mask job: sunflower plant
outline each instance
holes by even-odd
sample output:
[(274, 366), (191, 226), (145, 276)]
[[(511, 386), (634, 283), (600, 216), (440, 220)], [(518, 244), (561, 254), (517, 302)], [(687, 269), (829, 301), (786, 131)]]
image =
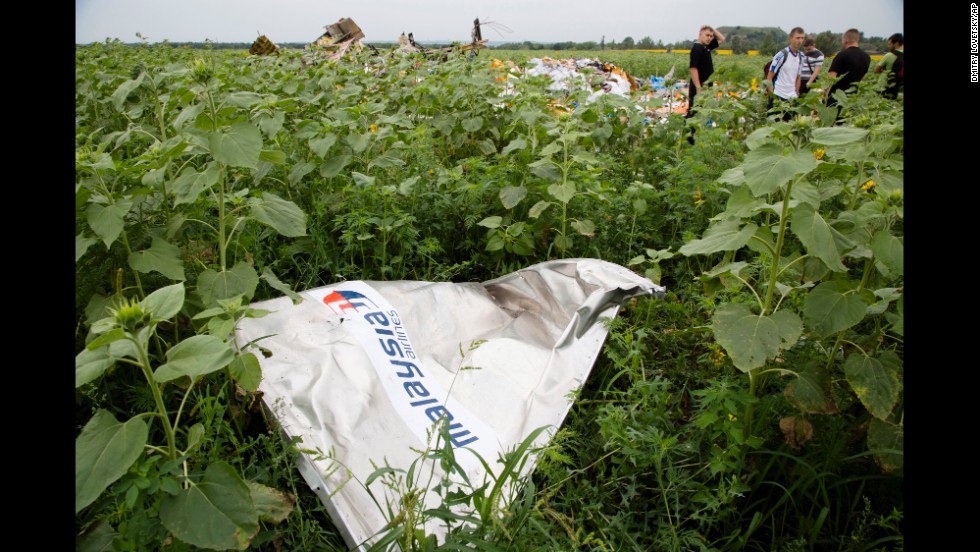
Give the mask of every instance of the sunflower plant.
[[(889, 135), (859, 128), (822, 123), (820, 118), (804, 112), (791, 120), (755, 129), (745, 140), (749, 150), (740, 164), (724, 172), (717, 180), (730, 192), (725, 209), (715, 215), (702, 237), (686, 242), (678, 252), (687, 256), (710, 255), (719, 261), (700, 277), (716, 304), (709, 328), (736, 368), (748, 376), (753, 394), (771, 376), (782, 377), (782, 395), (797, 413), (788, 425), (800, 430), (786, 438), (796, 443), (813, 432), (806, 417), (839, 413), (843, 403), (853, 399), (868, 419), (867, 446), (886, 471), (901, 469), (903, 421), (903, 166), (901, 154)], [(751, 431), (751, 405), (745, 415), (747, 431)]]

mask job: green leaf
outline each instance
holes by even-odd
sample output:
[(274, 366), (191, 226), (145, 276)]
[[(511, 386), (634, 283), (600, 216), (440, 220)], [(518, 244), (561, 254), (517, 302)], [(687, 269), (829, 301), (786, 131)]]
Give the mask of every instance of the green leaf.
[(901, 276), (904, 272), (904, 249), (902, 241), (898, 238), (883, 230), (875, 233), (870, 243), (871, 249), (876, 259), (883, 264), (892, 272), (894, 276)]
[(222, 339), (228, 338), (235, 328), (236, 322), (234, 319), (226, 316), (220, 316), (209, 319), (207, 325), (207, 333), (215, 337)]
[(237, 167), (257, 168), (262, 145), (262, 138), (260, 130), (252, 124), (244, 122), (237, 122), (225, 131), (211, 133), (209, 137), (209, 147), (215, 159), (225, 165)]
[(319, 137), (309, 140), (308, 144), (310, 148), (319, 158), (323, 159), (332, 146), (335, 144), (337, 137), (335, 134), (326, 134)]
[(821, 362), (811, 361), (797, 375), (795, 379), (788, 384), (783, 393), (785, 398), (796, 408), (801, 412), (813, 414), (832, 414), (837, 412), (838, 408), (831, 394), (831, 378), (830, 374)]
[(274, 115), (257, 119), (257, 123), (260, 128), (268, 138), (273, 138), (283, 127), (285, 120), (285, 113), (282, 111), (278, 111)]
[(156, 369), (154, 373), (154, 380), (162, 383), (186, 376), (193, 380), (199, 377), (221, 369), (230, 364), (234, 360), (235, 356), (230, 346), (225, 342), (211, 335), (195, 335), (180, 342), (166, 352), (167, 361)]
[(904, 294), (902, 294), (896, 302), (896, 313), (885, 313), (886, 318), (892, 326), (892, 330), (899, 335), (904, 336)]
[(550, 180), (555, 181), (560, 180), (561, 176), (560, 171), (550, 161), (546, 160), (543, 162), (536, 162), (529, 165), (531, 173), (546, 180)]
[(791, 192), (791, 198), (800, 202), (809, 204), (814, 209), (819, 209), (821, 201), (819, 189), (815, 185), (804, 179), (795, 183)]
[(764, 199), (755, 198), (752, 194), (748, 187), (740, 186), (731, 193), (728, 198), (725, 211), (716, 215), (711, 218), (712, 221), (722, 221), (732, 218), (748, 218), (752, 216), (762, 208), (766, 204)]
[(879, 172), (878, 176), (875, 180), (879, 196), (886, 196), (891, 194), (904, 192), (904, 173), (899, 171), (891, 170), (883, 170)]
[(717, 180), (717, 182), (724, 184), (730, 184), (734, 186), (738, 186), (745, 183), (745, 177), (743, 169), (740, 165), (726, 170), (721, 174)]
[(171, 183), (169, 188), (171, 193), (175, 194), (175, 205), (187, 204), (194, 203), (202, 192), (210, 189), (218, 182), (222, 172), (216, 164), (211, 164), (203, 172), (199, 172), (193, 167), (187, 167), (182, 171), (180, 176)]
[(109, 522), (100, 520), (96, 522), (77, 538), (75, 545), (76, 552), (113, 552), (113, 548), (112, 543), (118, 534), (112, 527)]
[(273, 150), (265, 149), (260, 151), (259, 160), (261, 161), (274, 164), (284, 164), (287, 158), (285, 153), (280, 150)]
[(775, 144), (766, 144), (746, 154), (742, 165), (747, 184), (757, 198), (778, 190), (798, 175), (807, 173), (814, 169), (818, 163), (810, 152), (805, 150), (798, 150), (784, 156), (780, 147)]
[(370, 142), (371, 134), (370, 132), (362, 134), (354, 133), (346, 135), (344, 140), (351, 148), (354, 154), (361, 154), (366, 149)]
[(817, 257), (830, 269), (837, 272), (846, 272), (847, 269), (840, 260), (841, 254), (837, 247), (831, 228), (821, 215), (815, 211), (811, 205), (807, 203), (798, 205), (792, 212), (791, 223), (791, 229), (805, 247), (809, 255)]
[(368, 164), (367, 169), (369, 171), (374, 168), (402, 168), (406, 165), (405, 161), (392, 155), (382, 154), (375, 158)]
[(505, 209), (512, 209), (520, 203), (527, 195), (527, 188), (523, 186), (506, 186), (501, 189), (498, 196)]
[(107, 410), (99, 409), (85, 425), (75, 442), (75, 502), (76, 514), (95, 500), (110, 485), (124, 475), (142, 453), (148, 437), (148, 427), (142, 419), (137, 417), (132, 418), (125, 423), (121, 423)]
[(497, 150), (495, 144), (491, 139), (485, 139), (476, 143), (477, 147), (483, 155), (488, 156), (495, 154)]
[(769, 317), (776, 325), (778, 334), (781, 340), (780, 348), (785, 348), (794, 346), (799, 339), (803, 331), (803, 325), (798, 315), (791, 311), (783, 309), (774, 313)]
[(839, 106), (828, 106), (821, 104), (814, 108), (817, 113), (820, 120), (821, 124), (829, 126), (835, 124), (839, 111), (838, 112)]
[(187, 434), (187, 447), (184, 453), (189, 455), (194, 453), (200, 445), (206, 432), (203, 423), (196, 423), (189, 428)]
[(532, 164), (550, 164), (550, 156), (561, 151), (563, 146), (557, 141), (553, 141), (542, 148), (542, 149), (539, 153), (539, 159)]
[(153, 237), (150, 248), (130, 254), (128, 260), (130, 267), (144, 274), (155, 271), (172, 280), (185, 281), (183, 263), (180, 257), (180, 249), (161, 238)]
[(573, 244), (572, 237), (568, 235), (556, 234), (553, 240), (554, 245), (558, 250), (563, 252), (567, 250), (572, 248)]
[(264, 280), (273, 288), (290, 297), (294, 304), (302, 303), (302, 296), (295, 292), (286, 284), (280, 281), (268, 266), (264, 268), (260, 278)]
[(376, 182), (376, 178), (356, 171), (352, 171), (352, 176), (356, 184), (360, 186), (369, 187), (375, 186)]
[(297, 237), (306, 235), (306, 226), (307, 218), (305, 213), (293, 202), (282, 198), (271, 192), (266, 191), (258, 198), (253, 198), (250, 202), (250, 214), (258, 221), (273, 228), (280, 234), (287, 237)]
[(301, 162), (295, 164), (290, 171), (287, 178), (288, 182), (294, 185), (298, 183), (317, 166), (313, 163), (309, 162)]
[(588, 166), (593, 166), (599, 163), (599, 161), (594, 153), (590, 151), (580, 151), (572, 155), (572, 159), (577, 162), (581, 163)]
[(320, 175), (326, 178), (331, 178), (337, 175), (348, 165), (352, 158), (352, 156), (347, 154), (341, 154), (335, 156), (321, 164), (320, 169)]
[(731, 219), (709, 226), (705, 232), (703, 238), (693, 240), (684, 244), (678, 251), (682, 254), (688, 256), (700, 254), (709, 254), (721, 251), (732, 251), (737, 250), (746, 245), (758, 228), (754, 223), (748, 223), (743, 227), (739, 227), (740, 221), (736, 219)]
[[(97, 338), (93, 340), (86, 345), (86, 350), (91, 351), (96, 351), (110, 344), (127, 337), (127, 333), (123, 328), (113, 327), (113, 329), (107, 331)], [(93, 325), (92, 332), (97, 333), (103, 329), (101, 325)], [(114, 320), (111, 318), (106, 318), (107, 321), (114, 326)]]
[(77, 388), (100, 377), (106, 370), (114, 364), (115, 359), (110, 357), (107, 348), (100, 347), (94, 350), (84, 349), (76, 356), (75, 363), (75, 387)]
[(537, 218), (542, 212), (553, 204), (552, 202), (544, 201), (543, 200), (536, 203), (528, 212), (528, 216), (532, 218)]
[(247, 484), (251, 494), (252, 501), (259, 519), (271, 523), (276, 524), (285, 520), (293, 509), (295, 502), (295, 498), (291, 495), (253, 481), (248, 481)]
[(503, 238), (503, 233), (493, 233), (488, 240), (486, 248), (487, 251), (498, 251), (504, 249), (506, 244)]
[(608, 139), (612, 136), (613, 130), (613, 125), (603, 124), (593, 126), (594, 130), (589, 135), (594, 143), (604, 145), (608, 142)]
[(579, 234), (590, 237), (593, 237), (595, 232), (595, 224), (590, 220), (586, 219), (584, 220), (576, 220), (571, 223), (572, 228), (576, 230)]
[(206, 102), (200, 102), (184, 107), (173, 121), (173, 127), (178, 130), (181, 130), (188, 122), (192, 122), (203, 112), (206, 107)]
[(145, 298), (141, 303), (142, 307), (152, 315), (153, 319), (158, 320), (168, 320), (174, 317), (180, 310), (183, 306), (185, 298), (185, 288), (183, 283), (177, 283), (172, 285), (157, 289)]
[(501, 216), (489, 216), (477, 223), (479, 227), (480, 226), (492, 229), (500, 227), (503, 220)]
[(811, 142), (822, 145), (833, 146), (848, 144), (864, 139), (868, 135), (869, 130), (861, 128), (837, 126), (831, 127), (822, 127), (813, 129), (810, 138)]
[(241, 260), (230, 270), (219, 272), (209, 269), (200, 274), (198, 278), (198, 291), (206, 307), (211, 307), (217, 305), (217, 299), (230, 299), (242, 294), (248, 299), (252, 298), (259, 281), (259, 278), (253, 267)]
[(902, 363), (892, 351), (883, 351), (878, 358), (858, 353), (850, 354), (845, 361), (843, 367), (845, 376), (852, 389), (862, 403), (872, 415), (881, 420), (887, 419), (898, 400), (899, 392), (899, 386), (898, 369)]
[(885, 472), (894, 472), (902, 469), (904, 464), (904, 428), (877, 418), (872, 418), (868, 424), (867, 439), (867, 448), (875, 454), (876, 460)]
[(763, 146), (771, 144), (770, 137), (775, 129), (770, 126), (766, 126), (755, 129), (746, 139), (745, 142), (749, 149), (753, 150)]
[(513, 151), (517, 150), (518, 151), (524, 150), (527, 146), (527, 141), (522, 138), (516, 138), (506, 145), (501, 152), (501, 156), (505, 156)]
[(225, 104), (239, 107), (248, 108), (262, 101), (262, 96), (258, 93), (246, 91), (239, 91), (226, 94), (225, 99)]
[(576, 195), (576, 187), (574, 183), (567, 183), (565, 184), (552, 184), (548, 186), (548, 193), (560, 202), (566, 204)]
[(461, 121), (461, 125), (463, 129), (471, 133), (476, 132), (481, 129), (484, 123), (484, 119), (482, 117), (476, 116), (477, 117), (465, 118)]
[(806, 327), (813, 331), (816, 336), (823, 338), (853, 326), (863, 319), (867, 310), (867, 303), (857, 294), (852, 292), (851, 285), (845, 281), (834, 280), (821, 283), (806, 295), (803, 312)]
[(258, 390), (258, 385), (260, 384), (262, 372), (258, 359), (253, 353), (245, 353), (236, 357), (229, 367), (232, 376), (237, 384), (247, 391), (254, 392)]
[(113, 203), (106, 205), (91, 203), (86, 211), (86, 219), (90, 228), (100, 238), (108, 249), (118, 237), (125, 225), (124, 218), (131, 208), (134, 202), (126, 199), (118, 199)]
[(163, 181), (167, 171), (167, 166), (150, 170), (145, 173), (141, 179), (141, 183), (145, 186), (150, 187), (155, 187), (160, 185)]
[(113, 93), (111, 99), (113, 105), (117, 111), (122, 111), (125, 102), (129, 95), (141, 85), (147, 73), (140, 73), (136, 79), (126, 81), (119, 85)]
[(755, 315), (746, 304), (729, 303), (720, 305), (713, 316), (711, 325), (717, 341), (725, 348), (736, 367), (744, 372), (763, 366), (767, 360), (776, 356), (781, 349), (795, 344), (802, 330), (802, 324), (794, 313), (784, 310), (778, 311), (772, 317)]
[(161, 499), (159, 514), (161, 523), (176, 537), (187, 543), (198, 547), (219, 550), (246, 550), (259, 529), (258, 516), (252, 501), (250, 489), (234, 468), (226, 462), (218, 461), (208, 466), (201, 481), (182, 491), (177, 496), (165, 496)]
[(97, 239), (91, 237), (87, 237), (83, 234), (77, 234), (76, 237), (76, 249), (75, 247), (76, 262), (82, 257), (90, 246), (98, 241)]

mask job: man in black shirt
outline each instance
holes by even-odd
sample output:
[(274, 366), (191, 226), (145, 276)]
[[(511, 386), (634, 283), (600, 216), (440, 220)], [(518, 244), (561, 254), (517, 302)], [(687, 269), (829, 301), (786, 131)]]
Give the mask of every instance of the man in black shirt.
[[(689, 65), (690, 79), (688, 85), (688, 109), (685, 117), (690, 119), (694, 114), (694, 104), (696, 95), (700, 92), (703, 86), (711, 86), (710, 76), (713, 72), (713, 66), (711, 51), (717, 48), (725, 39), (723, 34), (708, 25), (703, 25), (700, 30), (698, 39), (691, 48)], [(690, 135), (687, 139), (689, 143), (693, 145), (694, 141), (693, 137), (695, 130), (692, 125)]]
[[(829, 88), (827, 102), (827, 106), (834, 106), (838, 102), (832, 97), (836, 90), (843, 90), (846, 94), (854, 91), (852, 85), (862, 80), (869, 70), (871, 59), (869, 54), (859, 47), (860, 32), (853, 28), (846, 31), (842, 37), (843, 49), (833, 58), (828, 73), (829, 78), (841, 78)], [(838, 120), (841, 114), (838, 106)]]
[(698, 39), (691, 48), (689, 65), (690, 79), (688, 89), (688, 109), (686, 117), (690, 118), (693, 114), (693, 108), (696, 94), (700, 92), (703, 86), (711, 86), (710, 76), (713, 72), (713, 66), (711, 51), (717, 48), (725, 39), (723, 34), (708, 25), (703, 25), (700, 30)]

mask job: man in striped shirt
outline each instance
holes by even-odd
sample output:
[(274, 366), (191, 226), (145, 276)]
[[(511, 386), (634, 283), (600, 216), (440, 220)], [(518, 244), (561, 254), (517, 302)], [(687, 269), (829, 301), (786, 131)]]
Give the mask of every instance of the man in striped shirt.
[(817, 49), (813, 38), (807, 37), (803, 43), (803, 47), (804, 55), (801, 66), (801, 79), (799, 95), (803, 96), (817, 79), (819, 75), (825, 58), (823, 53)]

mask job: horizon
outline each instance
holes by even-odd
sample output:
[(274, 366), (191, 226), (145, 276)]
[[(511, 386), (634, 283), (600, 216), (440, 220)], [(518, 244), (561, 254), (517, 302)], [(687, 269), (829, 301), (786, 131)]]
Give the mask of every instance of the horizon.
[(702, 23), (718, 27), (772, 27), (786, 30), (800, 25), (809, 35), (829, 31), (839, 33), (853, 27), (869, 37), (886, 37), (903, 30), (904, 0), (868, 0), (857, 4), (848, 0), (826, 0), (817, 11), (806, 5), (772, 0), (746, 0), (737, 4), (726, 0), (703, 0), (695, 11), (684, 0), (605, 0), (598, 11), (593, 3), (580, 0), (565, 0), (560, 4), (538, 0), (499, 0), (491, 4), (475, 0), (376, 0), (333, 5), (317, 0), (281, 0), (273, 3), (262, 0), (172, 0), (164, 4), (147, 0), (76, 0), (75, 44), (100, 43), (107, 39), (138, 43), (137, 33), (152, 43), (175, 42), (251, 43), (262, 34), (275, 43), (311, 43), (324, 33), (324, 28), (346, 17), (356, 23), (365, 35), (364, 42), (385, 43), (397, 41), (399, 35), (412, 33), (418, 43), (469, 42), (474, 19), (481, 21), (482, 38), (511, 43), (534, 42), (620, 42), (628, 37), (638, 40), (647, 37), (663, 43), (694, 42)]

